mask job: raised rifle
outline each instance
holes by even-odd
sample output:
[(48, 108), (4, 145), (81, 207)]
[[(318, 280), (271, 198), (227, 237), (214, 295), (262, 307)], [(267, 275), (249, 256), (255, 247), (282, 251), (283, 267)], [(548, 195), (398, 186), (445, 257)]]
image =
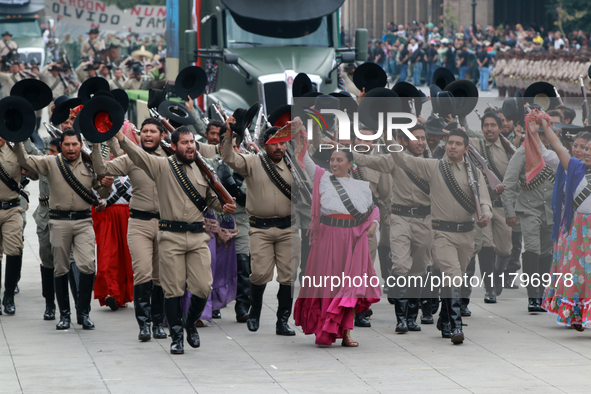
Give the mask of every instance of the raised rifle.
[(479, 184), (476, 179), (472, 168), (472, 164), (470, 159), (466, 154), (464, 157), (464, 161), (466, 168), (468, 176), (469, 184), (471, 188), (474, 199), (475, 205), (475, 210), (479, 221), (483, 215), (480, 206)]
[(294, 165), (288, 152), (286, 150), (284, 157), (287, 166), (292, 174), (295, 183), (298, 190), (299, 190), (302, 197), (306, 202), (306, 203), (311, 204), (312, 200), (312, 192), (308, 184), (305, 180), (300, 173), (301, 169), (300, 170), (299, 166)]
[(489, 167), (486, 161), (478, 152), (472, 145), (468, 151), (468, 155), (473, 162), (480, 164), (481, 170), (490, 189), (494, 191), (502, 183), (499, 179)]
[[(219, 199), (222, 205), (227, 204), (233, 204), (234, 202), (233, 198), (221, 183), (214, 169), (206, 162), (201, 154), (196, 150), (195, 152), (196, 158), (195, 162), (201, 171), (208, 183)], [(175, 129), (171, 124), (154, 109), (153, 108), (149, 110), (151, 115), (162, 124), (170, 135)]]

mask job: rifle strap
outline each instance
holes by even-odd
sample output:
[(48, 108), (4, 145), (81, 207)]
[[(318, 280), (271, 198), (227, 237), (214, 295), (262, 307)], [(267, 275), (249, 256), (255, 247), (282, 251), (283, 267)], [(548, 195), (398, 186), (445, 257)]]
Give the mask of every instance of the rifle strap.
[(482, 154), (487, 164), (487, 166), (495, 175), (502, 183), (503, 181), (503, 176), (498, 169), (495, 164), (493, 160), (492, 154), (489, 146), (486, 145), (484, 140), (480, 139), (480, 146)]

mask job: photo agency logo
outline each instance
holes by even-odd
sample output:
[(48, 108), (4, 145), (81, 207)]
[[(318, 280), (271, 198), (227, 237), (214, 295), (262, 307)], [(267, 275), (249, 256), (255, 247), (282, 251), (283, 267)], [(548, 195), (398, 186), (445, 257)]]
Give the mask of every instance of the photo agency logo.
[[(375, 148), (380, 152), (399, 152), (403, 150), (402, 145), (398, 144), (396, 138), (396, 131), (403, 133), (411, 140), (417, 139), (410, 131), (417, 123), (417, 117), (413, 114), (405, 112), (387, 110), (390, 106), (385, 98), (363, 98), (366, 100), (365, 106), (360, 105), (359, 110), (349, 111), (345, 108), (328, 108), (306, 107), (302, 108), (305, 115), (304, 119), (306, 130), (318, 129), (322, 135), (333, 142), (319, 144), (319, 150), (349, 150), (362, 153), (367, 152)], [(314, 133), (308, 132), (308, 140), (312, 139)]]

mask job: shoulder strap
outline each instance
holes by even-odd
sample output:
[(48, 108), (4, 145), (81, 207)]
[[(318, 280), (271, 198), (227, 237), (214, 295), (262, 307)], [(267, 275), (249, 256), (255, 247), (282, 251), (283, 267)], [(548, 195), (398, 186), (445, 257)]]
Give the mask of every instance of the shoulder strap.
[(168, 157), (168, 161), (171, 169), (177, 181), (181, 187), (184, 192), (194, 205), (203, 213), (207, 208), (207, 204), (204, 198), (200, 194), (193, 184), (189, 179), (181, 165), (179, 165), (178, 161), (174, 155)]
[(268, 176), (272, 182), (287, 198), (291, 200), (292, 196), (291, 185), (287, 183), (279, 173), (274, 165), (266, 153), (259, 155), (263, 168)]
[(361, 220), (365, 218), (368, 212), (372, 213), (371, 212), (373, 209), (373, 204), (368, 211), (364, 214), (360, 213), (354, 206), (347, 193), (345, 189), (334, 175), (330, 175), (330, 179), (346, 209), (356, 220)]
[(429, 181), (423, 180), (425, 179), (420, 178), (413, 173), (405, 170), (406, 175), (407, 175), (414, 184), (424, 193), (428, 195), (430, 194), (430, 186), (428, 182)]
[(587, 181), (587, 185), (577, 196), (574, 200), (573, 207), (575, 211), (579, 208), (582, 203), (591, 195), (591, 170), (588, 170), (585, 176)]
[(453, 196), (456, 200), (468, 213), (473, 214), (475, 211), (475, 204), (474, 199), (469, 196), (460, 188), (457, 182), (447, 159), (445, 159), (440, 161), (439, 166), (440, 171), (447, 186)]
[(99, 200), (96, 196), (93, 191), (88, 190), (75, 176), (69, 166), (64, 160), (61, 153), (56, 156), (56, 162), (59, 169), (61, 173), (67, 184), (71, 187), (73, 191), (77, 194), (86, 202), (94, 206), (96, 206), (100, 204)]
[(503, 182), (503, 176), (498, 169), (495, 164), (493, 160), (492, 155), (490, 148), (490, 147), (485, 144), (485, 140), (481, 139), (480, 141), (480, 145), (481, 151), (489, 169), (490, 169), (501, 182)]
[[(0, 180), (11, 190), (18, 193), (25, 198), (28, 203), (29, 200), (28, 195), (22, 190), (26, 184), (19, 185), (6, 171), (0, 162)], [(28, 185), (28, 179), (25, 178), (27, 182)]]
[(61, 81), (59, 77), (58, 76), (50, 88), (51, 92), (52, 91), (59, 85)]

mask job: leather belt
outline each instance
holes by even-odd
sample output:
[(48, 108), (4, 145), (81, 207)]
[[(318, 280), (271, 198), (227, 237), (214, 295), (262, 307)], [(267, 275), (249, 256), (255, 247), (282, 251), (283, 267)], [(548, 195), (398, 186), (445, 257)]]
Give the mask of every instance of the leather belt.
[(503, 203), (502, 200), (498, 199), (496, 200), (492, 200), (492, 207), (503, 207)]
[(340, 219), (334, 218), (327, 216), (321, 216), (320, 223), (333, 227), (348, 228), (355, 227), (363, 223), (367, 219), (360, 219), (362, 220), (354, 219)]
[(159, 230), (164, 231), (174, 232), (181, 233), (189, 232), (196, 233), (205, 233), (205, 227), (204, 222), (196, 222), (190, 223), (178, 221), (159, 220)]
[(17, 198), (9, 201), (1, 201), (0, 204), (0, 209), (3, 210), (7, 210), (16, 207), (20, 205), (20, 200), (21, 199)]
[(142, 220), (146, 220), (148, 221), (154, 219), (160, 219), (160, 217), (159, 213), (154, 213), (130, 208), (130, 218), (132, 218)]
[(249, 222), (250, 226), (255, 228), (266, 229), (274, 227), (281, 229), (284, 229), (290, 227), (295, 224), (295, 216), (293, 219), (291, 215), (286, 217), (278, 218), (260, 218), (252, 216), (249, 217)]
[(462, 222), (455, 222), (440, 220), (432, 220), (432, 228), (435, 230), (449, 232), (463, 233), (472, 231), (474, 228), (474, 221)]
[(49, 207), (49, 196), (39, 196), (39, 205), (45, 207)]
[(75, 211), (68, 211), (54, 210), (50, 209), (49, 214), (49, 219), (60, 220), (80, 220), (85, 219), (93, 217), (92, 216), (91, 210)]
[(411, 207), (404, 206), (396, 204), (392, 204), (391, 209), (391, 213), (396, 215), (410, 217), (424, 218), (431, 213), (431, 206)]

